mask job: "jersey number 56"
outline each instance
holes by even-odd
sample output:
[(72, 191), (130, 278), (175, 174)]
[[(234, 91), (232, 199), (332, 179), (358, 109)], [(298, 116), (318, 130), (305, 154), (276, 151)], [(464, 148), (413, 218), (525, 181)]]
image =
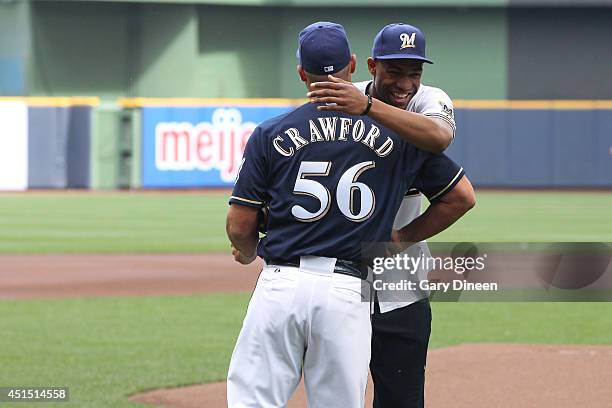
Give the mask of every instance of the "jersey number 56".
[[(345, 171), (340, 178), (336, 190), (336, 202), (341, 213), (350, 220), (356, 222), (363, 222), (373, 214), (375, 206), (375, 195), (371, 188), (364, 183), (356, 181), (362, 173), (375, 167), (375, 162), (367, 161), (356, 164)], [(308, 177), (322, 177), (329, 176), (332, 164), (331, 162), (302, 161), (300, 164), (293, 192), (294, 194), (310, 196), (318, 200), (320, 204), (319, 211), (311, 212), (299, 205), (294, 205), (291, 209), (292, 215), (298, 220), (304, 222), (313, 222), (321, 219), (327, 214), (331, 206), (331, 192), (319, 182), (305, 178)], [(354, 210), (354, 195), (357, 190), (360, 195), (360, 208), (357, 214)]]

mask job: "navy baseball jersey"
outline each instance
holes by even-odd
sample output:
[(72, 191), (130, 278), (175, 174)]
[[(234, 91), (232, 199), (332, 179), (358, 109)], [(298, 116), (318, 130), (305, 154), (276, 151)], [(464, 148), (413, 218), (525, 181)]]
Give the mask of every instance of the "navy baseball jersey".
[(306, 255), (313, 255), (358, 261), (360, 257), (360, 242), (382, 242), (390, 240), (393, 222), (404, 195), (413, 186), (433, 200), (439, 198), (457, 182), (463, 173), (460, 167), (443, 154), (433, 154), (422, 151), (404, 141), (392, 131), (378, 124), (367, 116), (352, 116), (337, 112), (319, 112), (315, 104), (307, 103), (292, 111), (262, 123), (254, 131), (247, 144), (230, 203), (258, 207), (268, 206), (269, 212), (266, 236), (259, 242), (258, 255), (264, 259), (287, 260)]

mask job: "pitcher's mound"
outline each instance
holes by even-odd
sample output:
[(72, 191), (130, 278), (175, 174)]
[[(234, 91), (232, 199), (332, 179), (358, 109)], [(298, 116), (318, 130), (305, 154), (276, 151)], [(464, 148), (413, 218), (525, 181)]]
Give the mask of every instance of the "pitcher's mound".
[[(430, 350), (428, 358), (426, 393), (426, 407), (431, 408), (573, 408), (577, 407), (604, 408), (611, 407), (612, 389), (610, 382), (612, 375), (612, 347), (602, 346), (518, 345), (494, 344), (469, 344), (440, 349)], [(130, 400), (146, 404), (171, 408), (194, 408), (198, 407), (217, 408), (226, 407), (225, 396), (225, 382), (172, 389), (156, 390), (133, 396)], [(294, 408), (306, 407), (303, 387), (302, 384), (287, 407)], [(371, 407), (371, 384), (369, 384), (366, 407)]]

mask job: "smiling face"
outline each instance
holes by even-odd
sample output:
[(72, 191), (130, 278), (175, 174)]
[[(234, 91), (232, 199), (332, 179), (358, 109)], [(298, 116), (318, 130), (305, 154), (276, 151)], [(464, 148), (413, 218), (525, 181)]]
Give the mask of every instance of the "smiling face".
[(368, 58), (368, 67), (370, 72), (374, 77), (372, 96), (386, 103), (399, 108), (405, 109), (412, 98), (416, 93), (420, 86), (422, 71), (422, 61), (410, 59), (375, 60)]

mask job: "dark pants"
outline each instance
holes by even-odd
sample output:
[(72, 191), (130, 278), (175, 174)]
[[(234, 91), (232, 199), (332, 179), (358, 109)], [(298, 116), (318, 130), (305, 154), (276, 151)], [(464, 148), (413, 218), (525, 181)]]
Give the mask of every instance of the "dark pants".
[(375, 306), (375, 312), (372, 317), (372, 352), (370, 368), (374, 384), (374, 408), (420, 408), (424, 407), (425, 368), (428, 344), (431, 331), (431, 310), (428, 298), (413, 304), (381, 314), (377, 302)]

